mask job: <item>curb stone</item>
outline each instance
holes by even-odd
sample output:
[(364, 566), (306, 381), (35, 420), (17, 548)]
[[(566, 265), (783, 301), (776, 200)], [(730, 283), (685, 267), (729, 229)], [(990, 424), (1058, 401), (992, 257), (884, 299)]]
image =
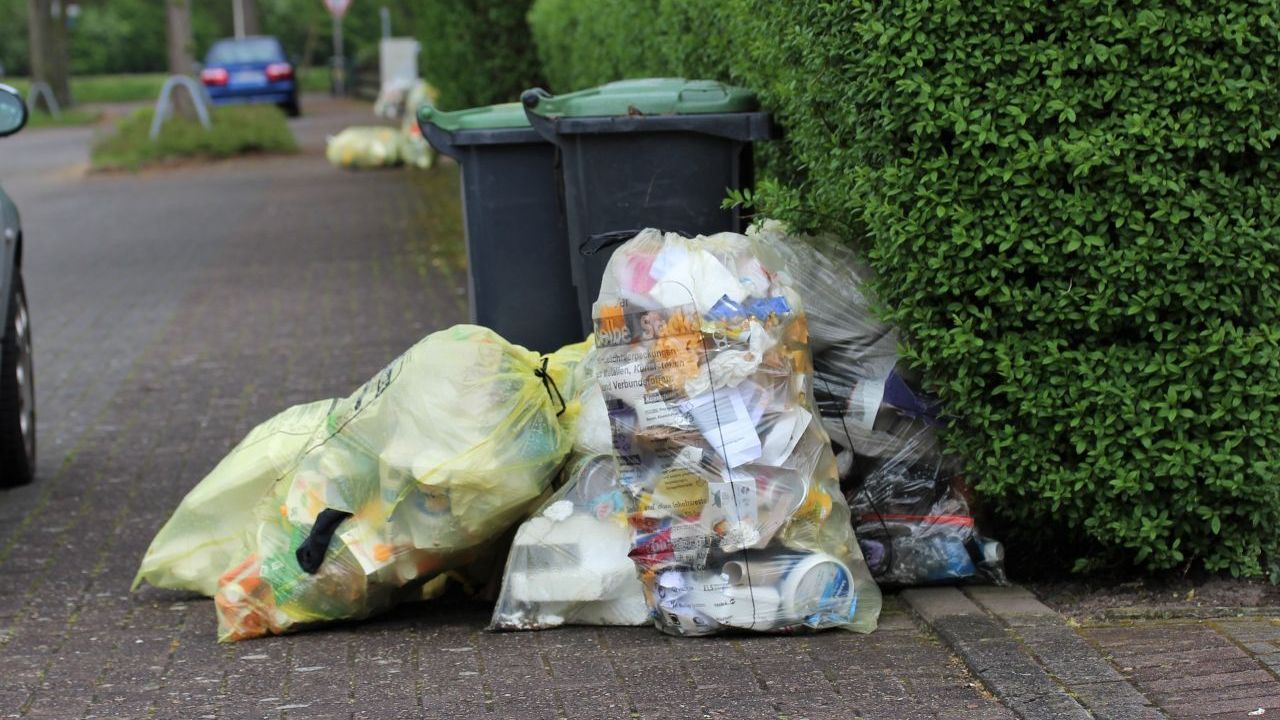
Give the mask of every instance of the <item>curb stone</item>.
[(950, 587), (912, 589), (901, 592), (901, 599), (951, 647), (1002, 703), (1024, 720), (1163, 720), (1166, 716), (1110, 665), (1089, 642), (1075, 632), (1061, 615), (1044, 605), (1030, 591), (1015, 587), (967, 587), (966, 592)]

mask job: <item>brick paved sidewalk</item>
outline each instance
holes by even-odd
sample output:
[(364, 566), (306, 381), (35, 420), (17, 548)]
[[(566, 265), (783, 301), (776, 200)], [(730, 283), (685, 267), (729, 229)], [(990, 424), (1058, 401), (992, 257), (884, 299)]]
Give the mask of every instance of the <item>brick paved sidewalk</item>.
[(1128, 620), (1122, 623), (1086, 626), (1079, 631), (1108, 656), (1121, 673), (1173, 718), (1186, 719), (1263, 717), (1280, 713), (1280, 618), (1229, 617), (1209, 620)]
[(1105, 617), (1079, 623), (1050, 609), (1023, 588), (913, 589), (902, 594), (908, 604), (936, 630), (974, 673), (1006, 705), (1026, 720), (1076, 718), (1128, 720), (1253, 718), (1280, 711), (1280, 617), (1233, 617), (1230, 610), (1220, 609), (1218, 619), (1162, 619), (1138, 606), (1119, 619)]

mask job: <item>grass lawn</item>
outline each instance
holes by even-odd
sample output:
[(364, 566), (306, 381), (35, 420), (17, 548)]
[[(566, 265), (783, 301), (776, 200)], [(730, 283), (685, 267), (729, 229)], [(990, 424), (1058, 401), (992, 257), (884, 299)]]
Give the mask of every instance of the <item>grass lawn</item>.
[[(74, 76), (71, 80), (71, 91), (73, 99), (78, 104), (91, 103), (127, 102), (156, 99), (167, 75), (162, 73)], [(0, 78), (0, 82), (11, 85), (17, 89), (27, 98), (30, 82), (25, 78)]]
[(330, 79), (329, 70), (325, 67), (312, 67), (314, 68), (299, 69), (298, 73), (299, 91), (306, 93), (328, 93), (330, 89)]
[[(77, 104), (146, 101), (155, 101), (166, 78), (167, 73), (147, 73), (143, 74), (126, 74), (73, 76), (71, 80), (72, 97)], [(302, 92), (327, 92), (329, 88), (329, 73), (326, 67), (298, 69), (298, 78)], [(26, 99), (30, 83), (27, 78), (0, 77), (0, 82), (16, 87)]]
[(91, 149), (91, 164), (95, 170), (116, 169), (134, 170), (147, 165), (182, 158), (216, 159), (255, 153), (291, 153), (297, 150), (296, 141), (281, 110), (270, 106), (230, 106), (212, 108), (212, 128), (206, 131), (197, 121), (173, 118), (164, 124), (156, 141), (150, 141), (149, 133), (154, 111), (150, 108), (140, 109), (118, 123), (113, 132), (96, 138)]
[(53, 118), (50, 114), (43, 112), (33, 112), (29, 115), (27, 127), (32, 128), (67, 127), (89, 125), (97, 123), (102, 118), (102, 112), (75, 107), (68, 110), (62, 111), (58, 118)]

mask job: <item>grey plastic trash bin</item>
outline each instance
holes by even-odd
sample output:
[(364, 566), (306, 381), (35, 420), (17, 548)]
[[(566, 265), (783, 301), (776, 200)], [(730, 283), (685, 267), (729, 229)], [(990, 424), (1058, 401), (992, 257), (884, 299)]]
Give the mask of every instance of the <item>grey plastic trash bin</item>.
[(468, 263), (468, 288), (473, 322), (491, 328), (510, 341), (544, 353), (584, 338), (577, 298), (572, 283), (565, 224), (554, 165), (556, 148), (531, 128), (520, 103), (511, 103), (443, 113), (426, 104), (417, 113), (424, 137), (436, 150), (457, 160), (461, 167), (461, 180)]
[(651, 227), (692, 235), (745, 229), (739, 210), (721, 208), (728, 191), (752, 186), (753, 180), (753, 142), (776, 136), (769, 113), (759, 112), (753, 92), (714, 81), (661, 78), (617, 82), (555, 97), (540, 89), (527, 90), (521, 97), (532, 127), (559, 149), (571, 262), (584, 331), (590, 330), (591, 306), (598, 293), (603, 273), (616, 242), (627, 231)]

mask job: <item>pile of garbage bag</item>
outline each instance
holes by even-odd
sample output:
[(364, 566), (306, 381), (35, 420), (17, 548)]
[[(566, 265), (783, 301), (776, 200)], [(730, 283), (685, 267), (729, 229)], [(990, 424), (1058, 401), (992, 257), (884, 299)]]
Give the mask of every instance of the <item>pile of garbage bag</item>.
[(429, 169), (434, 163), (435, 153), (422, 135), (420, 127), (416, 120), (416, 108), (424, 103), (434, 100), (438, 93), (428, 83), (420, 82), (394, 96), (394, 105), (375, 108), (379, 115), (402, 118), (399, 128), (380, 126), (352, 126), (327, 139), (326, 157), (333, 166), (348, 169), (361, 169), (407, 165), (414, 168)]
[(343, 130), (336, 135), (328, 138), (326, 148), (326, 158), (333, 166), (348, 169), (391, 167), (401, 164), (401, 132), (395, 128), (378, 126), (353, 126)]
[(590, 343), (574, 344), (545, 357), (504, 341), (489, 329), (463, 325), (432, 334), (414, 346), (346, 399), (298, 407), (254, 430), (185, 500), (150, 546), (135, 582), (214, 594), (222, 641), (286, 632), (325, 621), (364, 618), (406, 600), (421, 598), (427, 583), (503, 549), (494, 544), (542, 500), (571, 448), (579, 367)]
[(732, 233), (693, 238), (647, 229), (617, 249), (608, 263), (594, 312), (596, 346), (593, 371), (603, 393), (612, 431), (622, 506), (630, 525), (631, 553), (658, 629), (676, 635), (705, 635), (731, 629), (775, 632), (836, 627), (868, 632), (874, 629), (882, 601), (859, 550), (827, 436), (816, 414), (806, 318), (799, 288), (787, 283), (783, 260), (769, 242)]
[(905, 586), (970, 580), (1004, 583), (1003, 546), (979, 533), (969, 507), (961, 457), (947, 453), (940, 437), (945, 421), (940, 404), (920, 390), (920, 378), (906, 366), (899, 354), (896, 329), (879, 320), (866, 289), (870, 275), (849, 248), (829, 238), (800, 238), (787, 235), (780, 223), (765, 222), (750, 233), (778, 250), (795, 287), (804, 288), (815, 371), (815, 394), (823, 424), (831, 438), (862, 550), (873, 575), (880, 584)]
[(865, 289), (868, 275), (848, 248), (820, 238), (794, 237), (767, 221), (747, 233), (691, 238), (650, 229), (639, 233), (613, 252), (593, 312), (594, 338), (542, 357), (477, 326), (462, 325), (427, 336), (348, 397), (292, 407), (254, 429), (184, 500), (150, 546), (134, 582), (214, 596), (222, 641), (282, 633), (323, 622), (363, 618), (404, 602), (439, 595), (447, 578), (476, 578), (506, 559), (491, 630), (540, 629), (568, 624), (653, 625), (670, 635), (697, 636), (735, 630), (778, 632), (839, 627), (869, 633), (877, 624), (881, 601), (877, 584), (910, 585), (968, 580), (1004, 581), (1002, 547), (979, 533), (968, 506), (962, 463), (939, 440), (946, 417), (900, 358), (895, 330), (879, 320)]

